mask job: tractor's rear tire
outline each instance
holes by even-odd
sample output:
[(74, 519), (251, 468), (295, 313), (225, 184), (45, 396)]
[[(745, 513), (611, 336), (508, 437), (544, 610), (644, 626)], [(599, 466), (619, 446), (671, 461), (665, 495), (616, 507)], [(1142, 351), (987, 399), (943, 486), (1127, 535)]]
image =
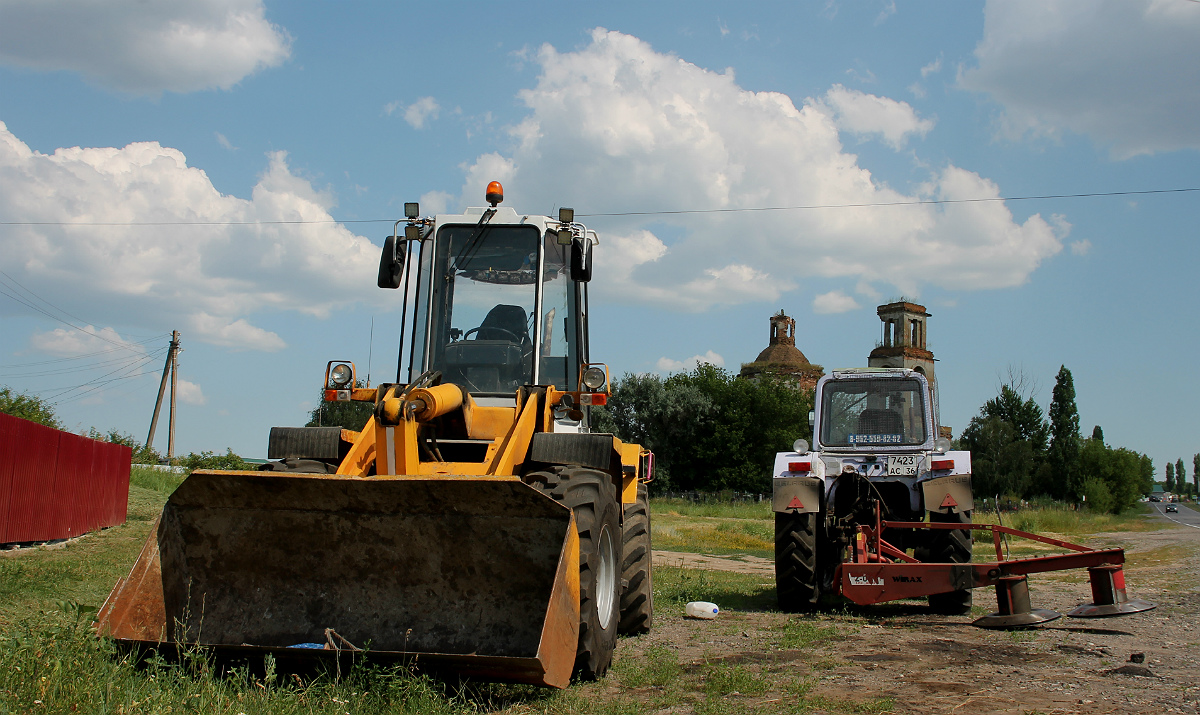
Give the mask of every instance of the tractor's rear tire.
[(625, 584), (621, 594), (619, 635), (639, 635), (651, 631), (653, 613), (651, 529), (648, 491), (645, 483), (637, 486), (637, 500), (624, 508), (624, 522), (622, 526), (623, 546), (622, 579)]
[[(928, 545), (914, 551), (915, 557), (924, 562), (945, 563), (970, 563), (972, 556), (973, 535), (970, 530), (931, 530)], [(931, 610), (936, 613), (946, 615), (966, 615), (970, 613), (973, 602), (973, 592), (969, 588), (946, 593), (930, 595), (928, 599)], [(945, 514), (930, 511), (929, 518), (931, 522), (971, 524), (971, 512)]]
[(816, 529), (817, 513), (798, 514), (775, 513), (775, 563), (777, 596), (780, 609), (786, 612), (796, 612), (809, 611), (816, 607), (819, 596), (819, 588), (817, 566), (817, 538)]
[(529, 473), (524, 480), (573, 510), (579, 539), (580, 581), (580, 611), (579, 640), (573, 674), (580, 680), (595, 680), (603, 676), (610, 666), (619, 628), (620, 577), (619, 572), (622, 543), (616, 491), (611, 477), (603, 471), (573, 467), (553, 467), (550, 471)]

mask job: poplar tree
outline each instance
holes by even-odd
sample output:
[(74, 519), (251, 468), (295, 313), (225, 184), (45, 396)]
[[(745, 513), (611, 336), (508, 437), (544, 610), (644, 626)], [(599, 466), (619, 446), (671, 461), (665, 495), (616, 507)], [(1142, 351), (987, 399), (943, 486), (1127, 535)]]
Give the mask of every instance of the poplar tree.
[(1176, 461), (1175, 468), (1175, 474), (1178, 491), (1183, 492), (1187, 491), (1187, 487), (1185, 466), (1182, 457)]
[(1167, 492), (1175, 492), (1175, 483), (1174, 464), (1170, 462), (1167, 462), (1165, 468), (1165, 483), (1164, 490)]
[[(1050, 443), (1047, 455), (1047, 460), (1053, 471), (1059, 484), (1069, 485), (1072, 490), (1077, 490), (1080, 453), (1079, 418), (1075, 399), (1076, 395), (1071, 372), (1062, 364), (1057, 375), (1048, 414), (1050, 425)], [(1098, 426), (1093, 432), (1093, 437), (1100, 431)]]
[(1092, 439), (1102, 443), (1104, 442), (1104, 436), (1103, 431), (1100, 425), (1096, 425), (1093, 430), (1091, 438)]
[(1196, 488), (1197, 493), (1200, 493), (1200, 453), (1196, 453), (1193, 458), (1193, 483)]

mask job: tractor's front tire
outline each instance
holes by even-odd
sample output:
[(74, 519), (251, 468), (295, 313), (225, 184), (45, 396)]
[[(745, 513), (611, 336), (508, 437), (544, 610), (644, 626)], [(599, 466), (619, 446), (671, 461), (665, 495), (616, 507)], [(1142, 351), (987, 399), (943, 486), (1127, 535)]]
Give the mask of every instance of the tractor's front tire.
[(637, 488), (637, 500), (624, 508), (624, 522), (622, 526), (623, 546), (622, 579), (625, 584), (621, 594), (619, 633), (623, 635), (640, 635), (650, 631), (653, 617), (652, 560), (650, 513), (646, 484), (639, 484)]
[(616, 643), (619, 625), (620, 577), (619, 572), (622, 543), (619, 515), (619, 505), (612, 479), (607, 473), (580, 467), (554, 467), (551, 471), (531, 473), (524, 478), (526, 482), (538, 487), (551, 497), (572, 509), (579, 538), (580, 584), (580, 614), (579, 637), (574, 674), (580, 680), (595, 680), (603, 676), (609, 668)]
[(788, 612), (809, 611), (816, 607), (819, 596), (817, 564), (817, 538), (816, 529), (817, 513), (796, 514), (776, 512), (775, 517), (775, 566), (778, 603), (781, 610)]
[[(970, 563), (972, 556), (973, 537), (971, 530), (930, 530), (928, 545), (914, 551), (915, 557), (924, 562), (943, 563)], [(946, 615), (966, 615), (970, 613), (973, 602), (973, 592), (969, 588), (946, 593), (930, 595), (928, 599), (931, 610), (936, 613)], [(971, 524), (971, 512), (944, 514), (930, 511), (929, 518), (930, 522)]]

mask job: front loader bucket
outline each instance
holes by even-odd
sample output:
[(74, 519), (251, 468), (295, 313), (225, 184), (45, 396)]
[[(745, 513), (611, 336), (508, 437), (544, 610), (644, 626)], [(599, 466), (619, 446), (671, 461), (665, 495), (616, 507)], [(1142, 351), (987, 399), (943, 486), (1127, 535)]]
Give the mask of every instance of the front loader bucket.
[(514, 477), (442, 476), (359, 477), (262, 472), (197, 472), (193, 473), (168, 500), (157, 525), (128, 577), (117, 584), (97, 617), (97, 631), (130, 644), (208, 646), (238, 651), (261, 650), (297, 657), (326, 642), (341, 648), (346, 642), (386, 657), (417, 658), (422, 665), (493, 679), (565, 687), (573, 670), (578, 640), (579, 608), (578, 539), (571, 510)]

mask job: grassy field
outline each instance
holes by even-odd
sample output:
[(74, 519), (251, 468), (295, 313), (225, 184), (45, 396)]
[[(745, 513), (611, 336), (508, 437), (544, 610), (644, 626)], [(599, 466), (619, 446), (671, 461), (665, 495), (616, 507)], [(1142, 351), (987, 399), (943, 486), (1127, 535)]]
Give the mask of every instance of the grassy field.
[[(651, 503), (655, 549), (700, 552), (710, 554), (745, 554), (769, 558), (774, 555), (774, 518), (769, 501), (727, 504), (711, 503), (694, 504), (681, 499), (653, 499)], [(1144, 517), (1149, 508), (1140, 503), (1136, 509), (1126, 514), (1116, 515), (1052, 508), (1032, 508), (1002, 515), (1002, 520), (994, 513), (977, 512), (974, 516), (975, 523), (1004, 525), (1020, 530), (1070, 539), (1096, 533), (1157, 530), (1162, 525)], [(1013, 538), (1008, 542), (1009, 551), (1014, 555), (1027, 555), (1048, 551), (1052, 548), (1035, 542)], [(977, 557), (994, 558), (994, 549), (990, 537), (985, 535), (974, 544)]]
[[(885, 713), (893, 709), (890, 700), (830, 700), (811, 692), (822, 661), (816, 658), (758, 667), (719, 659), (684, 660), (675, 649), (644, 639), (622, 639), (612, 671), (607, 679), (556, 692), (521, 686), (439, 680), (397, 667), (360, 666), (301, 677), (276, 673), (269, 660), (256, 675), (244, 670), (220, 675), (201, 654), (193, 653), (174, 663), (156, 658), (139, 668), (109, 642), (93, 637), (89, 622), (112, 586), (131, 566), (168, 494), (182, 480), (178, 475), (141, 468), (132, 474), (128, 522), (63, 544), (0, 554), (0, 715), (23, 713), (218, 713), (222, 714), (475, 713), (622, 714), (669, 708), (715, 715), (755, 712)], [(718, 553), (743, 553), (771, 556), (774, 520), (768, 503), (692, 505), (681, 501), (656, 500), (652, 502), (655, 548)], [(691, 600), (713, 600), (732, 613), (774, 612), (774, 586), (760, 575), (661, 567), (653, 574), (658, 629), (680, 625), (682, 605)], [(861, 625), (861, 617), (850, 613), (819, 618), (775, 615), (781, 625), (751, 647), (765, 651), (805, 651)], [(1113, 519), (1071, 512), (1074, 521), (1061, 514), (1032, 515), (1057, 533), (1070, 534), (1138, 528), (1137, 517)], [(739, 628), (734, 621), (724, 621), (721, 628)]]

